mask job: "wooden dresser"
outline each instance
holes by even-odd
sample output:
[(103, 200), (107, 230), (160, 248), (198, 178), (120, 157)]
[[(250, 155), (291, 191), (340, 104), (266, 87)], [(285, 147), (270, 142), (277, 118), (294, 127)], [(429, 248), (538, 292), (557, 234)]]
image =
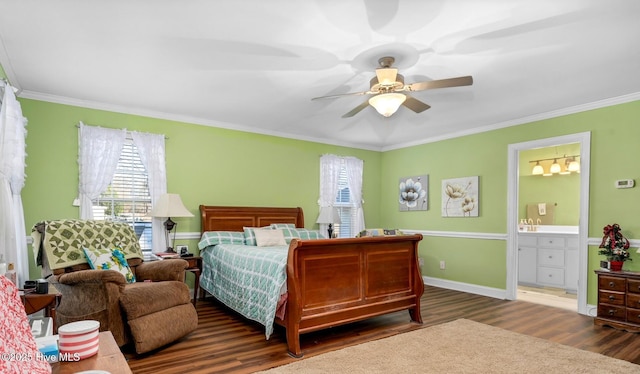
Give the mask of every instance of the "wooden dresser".
[(601, 271), (597, 270), (596, 273), (598, 277), (598, 306), (597, 316), (594, 320), (594, 324), (599, 325), (605, 325), (633, 332), (640, 332), (640, 272), (615, 272)]

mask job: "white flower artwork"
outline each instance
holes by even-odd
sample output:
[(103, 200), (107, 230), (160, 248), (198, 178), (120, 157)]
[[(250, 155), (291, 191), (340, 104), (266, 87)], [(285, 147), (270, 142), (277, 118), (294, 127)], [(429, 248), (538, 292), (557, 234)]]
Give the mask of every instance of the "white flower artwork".
[(442, 180), (442, 217), (478, 217), (479, 213), (478, 207), (479, 203), (479, 176), (467, 177)]
[(399, 195), (398, 202), (400, 211), (423, 211), (428, 210), (428, 196), (427, 192), (428, 184), (428, 175), (421, 175), (416, 176), (400, 178), (399, 183)]

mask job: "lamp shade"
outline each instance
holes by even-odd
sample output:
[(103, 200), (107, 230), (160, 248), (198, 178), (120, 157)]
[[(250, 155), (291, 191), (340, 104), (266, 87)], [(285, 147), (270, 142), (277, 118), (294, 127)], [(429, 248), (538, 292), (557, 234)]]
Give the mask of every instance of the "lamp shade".
[(156, 203), (154, 208), (151, 214), (154, 217), (193, 217), (194, 215), (188, 211), (182, 202), (180, 196), (177, 194), (162, 194)]
[(406, 100), (406, 96), (402, 94), (398, 93), (387, 93), (374, 96), (369, 99), (369, 104), (373, 106), (379, 113), (386, 117), (388, 117), (395, 113), (398, 109), (401, 104)]
[(533, 168), (532, 171), (532, 175), (542, 175), (544, 174), (544, 170), (542, 165), (540, 165), (539, 160)]
[(317, 219), (316, 223), (323, 224), (331, 224), (336, 223), (341, 221), (340, 216), (337, 208), (331, 207), (321, 207), (319, 215)]
[(580, 170), (580, 165), (577, 160), (574, 159), (570, 161), (567, 168), (569, 172), (579, 172)]
[(550, 168), (550, 173), (555, 174), (557, 174), (561, 172), (561, 167), (559, 163), (558, 164), (557, 159), (554, 159), (554, 161)]

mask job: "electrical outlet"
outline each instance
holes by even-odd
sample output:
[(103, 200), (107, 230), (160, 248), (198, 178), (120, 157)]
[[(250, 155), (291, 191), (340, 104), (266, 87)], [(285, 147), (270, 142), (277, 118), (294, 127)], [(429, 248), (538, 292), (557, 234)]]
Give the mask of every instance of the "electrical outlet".
[(418, 263), (419, 261), (419, 266), (424, 266), (424, 258), (420, 257), (419, 256)]
[(180, 254), (187, 252), (188, 252), (188, 246), (186, 245), (179, 245), (175, 248), (177, 249), (176, 252)]
[(441, 270), (445, 270), (446, 266), (445, 261), (443, 260), (441, 261), (440, 262), (440, 268)]

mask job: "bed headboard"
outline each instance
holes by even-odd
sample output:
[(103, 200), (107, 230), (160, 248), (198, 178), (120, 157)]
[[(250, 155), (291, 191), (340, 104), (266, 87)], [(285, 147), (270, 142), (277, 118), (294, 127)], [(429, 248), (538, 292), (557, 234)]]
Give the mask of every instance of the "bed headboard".
[(294, 224), (298, 228), (304, 228), (304, 218), (302, 208), (253, 207), (213, 206), (200, 205), (201, 219), (201, 233), (208, 231), (243, 231), (243, 227), (260, 227), (267, 226), (273, 223), (287, 223)]

